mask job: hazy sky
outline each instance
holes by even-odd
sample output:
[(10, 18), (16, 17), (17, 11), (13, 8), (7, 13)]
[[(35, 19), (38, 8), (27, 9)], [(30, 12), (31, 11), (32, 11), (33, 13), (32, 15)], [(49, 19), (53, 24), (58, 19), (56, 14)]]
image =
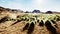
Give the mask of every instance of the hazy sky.
[(37, 9), (43, 12), (45, 11), (45, 12), (49, 10), (54, 11), (58, 11), (59, 13), (60, 9), (60, 0), (0, 0), (0, 6), (1, 6), (14, 9), (20, 9), (26, 11), (34, 11), (32, 10)]

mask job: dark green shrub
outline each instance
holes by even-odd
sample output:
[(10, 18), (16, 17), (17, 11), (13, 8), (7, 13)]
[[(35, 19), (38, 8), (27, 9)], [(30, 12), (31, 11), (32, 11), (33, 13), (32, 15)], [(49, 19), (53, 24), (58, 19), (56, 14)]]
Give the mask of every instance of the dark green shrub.
[(56, 21), (60, 21), (60, 17), (59, 16), (56, 20)]
[(37, 21), (39, 24), (39, 19)]

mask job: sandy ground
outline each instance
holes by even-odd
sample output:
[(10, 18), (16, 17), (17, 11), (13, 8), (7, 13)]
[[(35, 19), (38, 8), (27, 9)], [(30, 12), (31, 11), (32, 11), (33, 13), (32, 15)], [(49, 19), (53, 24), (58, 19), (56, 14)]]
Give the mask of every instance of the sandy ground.
[[(3, 23), (0, 23), (0, 34), (52, 34), (52, 32), (48, 30), (46, 26), (45, 25), (43, 26), (39, 26), (37, 22), (37, 25), (36, 23), (33, 31), (27, 29), (23, 31), (24, 26), (25, 28), (26, 22), (25, 21), (19, 22), (15, 23), (17, 24), (11, 25), (12, 24), (16, 22), (13, 21), (7, 21)], [(57, 24), (58, 28), (55, 28), (56, 30), (55, 34), (59, 34), (60, 34), (60, 22), (57, 22)], [(54, 26), (53, 23), (52, 25)], [(57, 32), (58, 33), (56, 33), (56, 32)]]
[[(30, 34), (26, 32), (28, 32), (28, 30), (23, 31), (23, 29), (26, 23), (24, 22), (19, 22), (13, 25), (10, 24), (14, 23), (12, 21), (8, 21), (8, 24), (7, 22), (5, 23), (1, 23), (0, 26), (0, 34)], [(50, 34), (52, 33), (48, 30), (47, 29), (44, 25), (43, 27), (38, 25), (39, 24), (36, 24), (32, 33), (33, 34)], [(57, 34), (60, 34), (60, 22), (57, 22), (58, 26), (58, 30), (56, 27), (56, 30)]]

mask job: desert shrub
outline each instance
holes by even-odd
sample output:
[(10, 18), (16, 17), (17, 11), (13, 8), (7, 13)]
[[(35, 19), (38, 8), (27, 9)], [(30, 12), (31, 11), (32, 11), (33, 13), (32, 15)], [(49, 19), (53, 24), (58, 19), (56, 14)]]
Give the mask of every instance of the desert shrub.
[(37, 21), (39, 24), (39, 19)]
[(56, 21), (60, 21), (60, 17), (59, 16), (56, 20)]

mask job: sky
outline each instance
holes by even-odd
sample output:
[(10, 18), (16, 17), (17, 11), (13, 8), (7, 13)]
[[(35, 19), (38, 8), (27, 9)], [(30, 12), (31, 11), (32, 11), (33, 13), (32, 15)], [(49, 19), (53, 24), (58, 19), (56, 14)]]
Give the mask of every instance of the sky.
[(28, 11), (39, 10), (42, 12), (51, 11), (55, 11), (59, 12), (60, 10), (60, 0), (0, 0), (0, 6), (13, 9), (19, 9), (24, 11)]

